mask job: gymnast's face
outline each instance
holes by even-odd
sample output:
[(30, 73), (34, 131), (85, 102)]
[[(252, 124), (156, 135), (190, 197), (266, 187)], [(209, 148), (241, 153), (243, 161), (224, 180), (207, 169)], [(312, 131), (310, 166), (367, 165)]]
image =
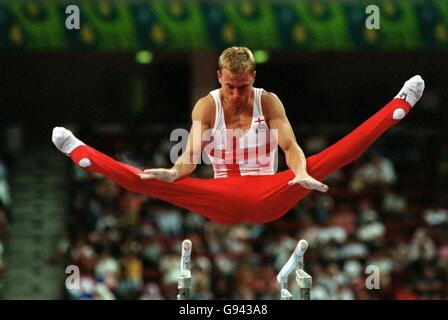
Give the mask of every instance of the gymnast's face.
[(226, 68), (225, 68), (218, 72), (218, 80), (222, 87), (222, 90), (221, 90), (225, 103), (232, 107), (239, 108), (248, 106), (251, 96), (253, 89), (253, 85), (255, 77), (256, 72), (245, 72), (239, 75), (234, 74)]

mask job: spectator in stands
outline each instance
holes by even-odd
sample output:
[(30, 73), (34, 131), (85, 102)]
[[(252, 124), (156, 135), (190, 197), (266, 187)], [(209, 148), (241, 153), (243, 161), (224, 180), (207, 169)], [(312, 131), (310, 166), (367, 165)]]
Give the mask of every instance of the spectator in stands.
[(387, 185), (391, 185), (395, 183), (397, 178), (394, 166), (391, 160), (383, 156), (378, 153), (373, 153), (370, 158), (369, 162), (359, 168), (354, 174), (353, 180), (351, 182), (351, 186), (352, 190), (363, 190), (369, 187), (376, 186)]

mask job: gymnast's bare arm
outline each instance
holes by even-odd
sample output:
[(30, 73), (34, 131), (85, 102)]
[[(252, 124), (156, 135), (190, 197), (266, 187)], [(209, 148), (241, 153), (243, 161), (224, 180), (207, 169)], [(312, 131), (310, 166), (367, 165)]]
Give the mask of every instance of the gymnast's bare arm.
[(211, 126), (214, 109), (214, 102), (212, 97), (209, 95), (200, 99), (199, 99), (192, 111), (192, 125), (190, 130), (186, 149), (178, 159), (172, 168), (166, 169), (161, 168), (157, 169), (146, 169), (140, 176), (141, 179), (155, 179), (168, 182), (172, 182), (189, 175), (195, 170), (197, 162), (199, 163), (203, 147), (205, 143), (202, 138), (204, 131), (210, 128)]
[(307, 172), (306, 167), (306, 159), (302, 150), (298, 144), (282, 103), (278, 97), (274, 93), (263, 92), (261, 99), (263, 110), (267, 118), (268, 123), (271, 130), (274, 129), (278, 130), (278, 141), (280, 148), (284, 151), (288, 167), (296, 176), (287, 184), (292, 185), (299, 184), (305, 188), (318, 190), (325, 193), (328, 189), (328, 186), (311, 177)]

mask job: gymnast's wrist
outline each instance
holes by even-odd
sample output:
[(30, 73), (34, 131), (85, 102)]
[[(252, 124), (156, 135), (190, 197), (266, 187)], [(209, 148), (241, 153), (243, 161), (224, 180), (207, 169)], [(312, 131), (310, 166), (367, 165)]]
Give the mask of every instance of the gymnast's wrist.
[(181, 177), (181, 173), (179, 169), (174, 166), (170, 169), (170, 180), (173, 182), (177, 180)]
[(308, 177), (309, 175), (306, 170), (297, 168), (294, 169), (296, 170), (292, 170), (296, 178), (303, 179)]

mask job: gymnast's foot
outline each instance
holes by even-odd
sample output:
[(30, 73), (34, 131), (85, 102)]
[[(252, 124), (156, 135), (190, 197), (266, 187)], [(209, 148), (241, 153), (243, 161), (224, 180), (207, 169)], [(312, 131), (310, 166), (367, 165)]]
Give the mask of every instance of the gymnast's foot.
[(404, 100), (408, 102), (411, 106), (412, 108), (418, 102), (422, 95), (425, 87), (425, 85), (424, 81), (419, 74), (415, 76), (406, 81), (404, 85), (395, 98), (399, 98)]
[[(84, 143), (74, 136), (74, 134), (69, 130), (63, 127), (54, 127), (52, 135), (52, 140), (55, 146), (62, 152), (66, 155), (70, 157), (71, 152), (81, 145), (85, 145)], [(82, 158), (78, 164), (82, 167), (87, 167), (91, 165), (91, 161), (87, 158)]]
[(75, 137), (71, 131), (63, 127), (56, 127), (53, 129), (52, 136), (52, 140), (54, 144), (59, 150), (65, 154), (65, 155), (70, 156), (70, 153), (79, 146), (81, 145), (85, 145), (84, 143)]

